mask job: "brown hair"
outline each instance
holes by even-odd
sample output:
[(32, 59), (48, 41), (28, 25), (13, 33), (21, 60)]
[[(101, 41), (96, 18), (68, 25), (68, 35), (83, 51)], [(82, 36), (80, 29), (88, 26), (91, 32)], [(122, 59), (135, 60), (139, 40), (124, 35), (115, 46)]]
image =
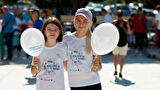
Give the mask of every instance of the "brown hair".
[(44, 36), (46, 42), (47, 38), (45, 34), (45, 32), (47, 25), (51, 23), (55, 25), (59, 28), (60, 32), (60, 33), (57, 39), (57, 42), (62, 42), (63, 38), (63, 33), (62, 26), (60, 22), (57, 18), (53, 17), (48, 17), (45, 21), (42, 28), (42, 32)]

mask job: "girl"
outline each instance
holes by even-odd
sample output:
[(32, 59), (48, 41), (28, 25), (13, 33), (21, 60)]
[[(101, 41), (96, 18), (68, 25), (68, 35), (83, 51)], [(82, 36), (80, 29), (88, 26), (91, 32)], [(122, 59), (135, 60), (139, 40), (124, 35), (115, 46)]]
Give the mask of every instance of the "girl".
[(64, 61), (66, 56), (65, 51), (62, 46), (60, 42), (62, 41), (63, 37), (62, 27), (60, 21), (54, 17), (49, 17), (45, 22), (42, 29), (42, 32), (45, 38), (45, 46), (43, 50), (39, 56), (33, 58), (33, 64), (31, 69), (31, 73), (34, 75), (36, 75), (37, 82), (36, 83), (36, 90), (65, 90), (64, 85), (64, 74), (63, 63), (65, 67), (65, 65), (66, 61)]
[(101, 59), (99, 55), (96, 59), (97, 60), (93, 60), (94, 55), (95, 55), (92, 50), (90, 40), (91, 42), (91, 33), (90, 29), (92, 24), (92, 14), (88, 9), (82, 8), (80, 9), (78, 9), (75, 15), (74, 20), (74, 24), (76, 31), (76, 32), (70, 35), (66, 35), (64, 38), (64, 43), (67, 47), (67, 54), (69, 57), (68, 56), (67, 68), (69, 79), (69, 83), (71, 90), (101, 90), (101, 86), (100, 79), (98, 72), (93, 72), (101, 70), (102, 66), (101, 65)]

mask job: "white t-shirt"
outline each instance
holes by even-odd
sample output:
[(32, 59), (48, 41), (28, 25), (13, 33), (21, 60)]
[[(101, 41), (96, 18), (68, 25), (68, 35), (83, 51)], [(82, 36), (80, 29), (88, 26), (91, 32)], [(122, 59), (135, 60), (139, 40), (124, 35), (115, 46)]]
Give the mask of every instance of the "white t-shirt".
[(113, 21), (112, 16), (111, 15), (107, 13), (104, 17), (103, 19), (103, 23), (107, 23), (105, 22), (112, 23)]
[(13, 29), (16, 29), (20, 30), (20, 26), (21, 24), (25, 24), (25, 21), (20, 19), (21, 18), (16, 17), (16, 25), (13, 26)]
[(80, 87), (92, 85), (100, 83), (100, 78), (98, 72), (92, 72), (91, 70), (92, 64), (91, 66), (92, 61), (92, 57), (93, 53), (92, 53), (88, 55), (87, 55), (85, 51), (86, 45), (86, 37), (78, 38), (74, 35), (76, 34), (70, 34), (72, 35), (68, 35), (64, 36), (64, 41), (63, 41), (64, 43), (67, 47), (68, 62), (67, 67), (69, 83), (70, 87)]
[(2, 18), (0, 21), (0, 34), (2, 30)]
[(155, 22), (159, 21), (158, 30), (160, 30), (160, 12), (156, 15), (155, 20)]
[[(66, 55), (65, 50), (62, 45), (61, 43), (57, 43), (55, 46), (51, 47), (44, 47), (44, 48), (41, 54), (38, 56), (40, 60), (40, 70), (36, 77), (37, 81), (36, 82), (36, 90), (65, 90), (64, 79), (64, 74), (63, 61), (66, 60)], [(33, 65), (33, 62), (32, 63)]]

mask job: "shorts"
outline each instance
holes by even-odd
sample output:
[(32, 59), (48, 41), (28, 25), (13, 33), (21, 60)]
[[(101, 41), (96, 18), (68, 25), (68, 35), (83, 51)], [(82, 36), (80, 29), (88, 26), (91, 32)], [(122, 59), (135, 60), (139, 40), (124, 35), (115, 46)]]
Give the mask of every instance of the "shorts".
[(121, 47), (117, 46), (112, 52), (114, 55), (118, 55), (117, 54), (125, 56), (127, 55), (128, 44), (124, 45), (126, 46)]
[(70, 86), (71, 90), (102, 90), (101, 83), (97, 84), (88, 86), (80, 87), (71, 87)]

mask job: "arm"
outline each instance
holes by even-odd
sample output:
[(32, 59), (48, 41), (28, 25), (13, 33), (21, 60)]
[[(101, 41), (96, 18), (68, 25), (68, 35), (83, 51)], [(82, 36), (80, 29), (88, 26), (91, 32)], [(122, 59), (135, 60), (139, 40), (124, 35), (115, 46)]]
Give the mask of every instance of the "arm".
[(126, 22), (127, 26), (127, 31), (129, 35), (131, 32), (130, 26), (128, 22), (129, 21)]
[(67, 72), (67, 61), (63, 61), (64, 68)]
[(98, 71), (100, 71), (102, 69), (101, 56), (99, 55), (98, 54), (97, 58), (96, 62), (97, 60), (99, 65), (98, 67)]
[(34, 77), (37, 73), (38, 73), (40, 65), (40, 61), (38, 57), (33, 57), (33, 64), (31, 68), (31, 72)]
[(156, 28), (158, 28), (159, 22), (159, 20), (157, 20), (156, 23)]
[(158, 30), (158, 26), (160, 22), (160, 16), (157, 15), (155, 19), (156, 30), (157, 28)]
[(16, 21), (15, 20), (14, 25), (16, 25)]
[(6, 23), (3, 21), (2, 23), (2, 27), (5, 26)]

